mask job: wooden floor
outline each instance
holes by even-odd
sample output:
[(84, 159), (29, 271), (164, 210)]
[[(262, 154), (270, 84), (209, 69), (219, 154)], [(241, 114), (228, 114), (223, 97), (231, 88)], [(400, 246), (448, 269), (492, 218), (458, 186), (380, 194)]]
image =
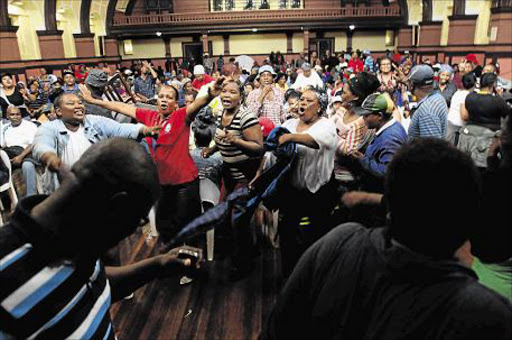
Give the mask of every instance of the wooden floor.
[[(256, 339), (274, 303), (281, 286), (279, 251), (266, 246), (256, 260), (256, 269), (248, 278), (235, 282), (230, 282), (227, 277), (229, 270), (229, 260), (216, 252), (214, 261), (205, 263), (203, 272), (197, 280), (186, 286), (179, 286), (179, 277), (157, 280), (137, 290), (133, 299), (119, 302), (112, 306), (111, 313), (118, 339)], [(146, 242), (144, 235), (139, 231), (122, 242), (120, 248), (121, 260), (123, 264), (139, 261), (155, 254), (155, 242)]]

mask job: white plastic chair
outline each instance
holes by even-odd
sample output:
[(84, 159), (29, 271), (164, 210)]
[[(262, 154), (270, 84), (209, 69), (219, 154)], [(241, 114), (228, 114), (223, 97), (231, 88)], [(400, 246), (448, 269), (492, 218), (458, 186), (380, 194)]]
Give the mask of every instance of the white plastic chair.
[[(10, 160), (6, 152), (0, 149), (0, 157), (1, 161), (5, 164), (8, 170), (9, 179), (8, 182), (0, 186), (0, 192), (8, 191), (8, 194), (10, 195), (12, 207), (10, 208), (12, 209), (16, 206), (18, 202), (18, 198), (12, 181), (12, 169), (11, 165)], [(0, 226), (4, 225), (3, 224), (3, 220), (1, 216), (1, 211), (6, 211), (0, 199)]]
[[(202, 206), (203, 213), (205, 210), (205, 203), (213, 207), (219, 203), (220, 195), (220, 191), (216, 184), (209, 179), (205, 178), (200, 180), (200, 195)], [(214, 230), (212, 229), (206, 232), (207, 244), (207, 261), (213, 261), (214, 253)]]

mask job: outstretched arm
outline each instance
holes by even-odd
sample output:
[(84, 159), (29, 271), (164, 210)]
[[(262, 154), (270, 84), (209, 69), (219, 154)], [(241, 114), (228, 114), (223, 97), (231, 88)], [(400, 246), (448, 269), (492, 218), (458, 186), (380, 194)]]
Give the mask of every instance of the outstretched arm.
[(83, 99), (87, 102), (91, 104), (99, 106), (112, 111), (118, 112), (134, 119), (136, 119), (136, 107), (125, 103), (114, 101), (109, 101), (98, 99), (92, 97), (91, 93), (83, 83), (80, 87), (81, 94)]
[(200, 255), (195, 265), (198, 269), (203, 260), (202, 253), (200, 249), (184, 246), (185, 247), (176, 248), (165, 254), (156, 256), (133, 264), (120, 267), (106, 267), (105, 269), (112, 291), (112, 300), (117, 301), (130, 294), (142, 286), (157, 278), (169, 276), (178, 273), (186, 268), (192, 268), (193, 262), (188, 258), (184, 259), (178, 258), (180, 249), (191, 250)]

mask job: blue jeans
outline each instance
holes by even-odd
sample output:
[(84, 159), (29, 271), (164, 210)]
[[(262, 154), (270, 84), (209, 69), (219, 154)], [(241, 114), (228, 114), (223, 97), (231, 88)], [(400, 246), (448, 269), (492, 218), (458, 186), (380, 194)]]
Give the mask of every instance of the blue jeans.
[(26, 186), (26, 196), (29, 196), (37, 194), (37, 188), (36, 169), (35, 164), (29, 161), (24, 161), (22, 164), (22, 170), (23, 176), (25, 180)]

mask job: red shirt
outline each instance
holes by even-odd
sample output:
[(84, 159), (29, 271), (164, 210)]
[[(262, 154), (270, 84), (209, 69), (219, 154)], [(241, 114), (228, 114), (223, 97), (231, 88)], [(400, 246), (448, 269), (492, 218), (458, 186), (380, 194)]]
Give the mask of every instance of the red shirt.
[(215, 80), (214, 78), (206, 74), (205, 73), (203, 80), (201, 81), (197, 80), (199, 79), (194, 79), (192, 82), (192, 86), (197, 89), (199, 90), (202, 86), (210, 83)]
[(173, 112), (166, 118), (160, 121), (160, 116), (158, 112), (147, 109), (138, 108), (136, 111), (136, 119), (147, 126), (154, 126), (159, 124), (163, 125), (155, 144), (153, 138), (149, 144), (152, 156), (156, 163), (161, 185), (176, 185), (190, 182), (198, 177), (197, 168), (189, 152), (189, 142), (190, 128), (186, 123), (186, 108), (181, 108)]
[(353, 68), (354, 73), (357, 73), (363, 71), (364, 64), (361, 59), (357, 59), (351, 58), (348, 64), (349, 69), (350, 68)]

